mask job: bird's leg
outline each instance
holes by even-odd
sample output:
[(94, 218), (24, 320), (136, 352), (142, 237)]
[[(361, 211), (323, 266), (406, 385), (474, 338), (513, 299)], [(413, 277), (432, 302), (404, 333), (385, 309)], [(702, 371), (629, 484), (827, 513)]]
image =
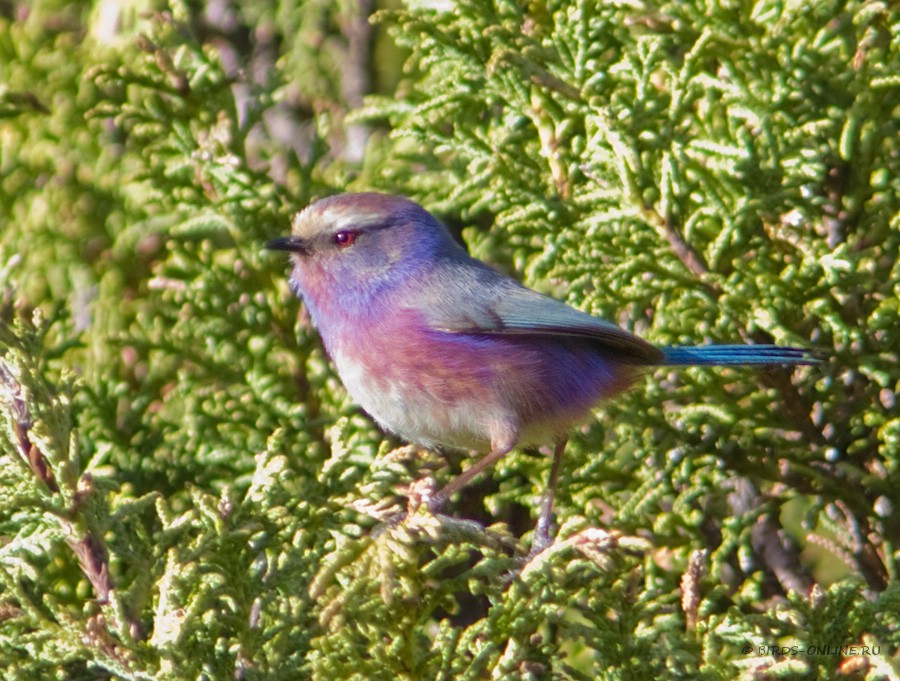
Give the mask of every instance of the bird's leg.
[(541, 500), (539, 517), (535, 528), (531, 555), (536, 555), (552, 544), (550, 534), (550, 527), (552, 519), (552, 515), (554, 492), (558, 481), (560, 464), (568, 439), (564, 437), (556, 442), (553, 453), (549, 481)]
[(454, 493), (466, 486), (477, 475), (490, 467), (513, 449), (515, 443), (509, 443), (495, 448), (447, 484), (433, 496), (428, 505), (431, 512), (438, 512)]

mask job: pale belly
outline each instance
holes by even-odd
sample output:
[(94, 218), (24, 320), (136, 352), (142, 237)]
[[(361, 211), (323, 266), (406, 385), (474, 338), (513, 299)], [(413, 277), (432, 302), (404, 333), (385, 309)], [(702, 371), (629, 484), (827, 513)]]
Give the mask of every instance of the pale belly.
[(382, 427), (408, 441), (428, 447), (443, 446), (484, 451), (506, 444), (531, 445), (549, 444), (589, 418), (598, 401), (626, 389), (634, 379), (636, 370), (601, 357), (587, 341), (556, 342), (535, 337), (474, 337), (440, 333), (412, 334), (406, 332), (379, 339), (370, 337), (363, 346), (333, 348), (331, 357), (348, 392)]
[(353, 362), (338, 355), (334, 360), (343, 383), (353, 399), (383, 428), (410, 442), (431, 448), (439, 445), (462, 449), (487, 450), (490, 446), (490, 426), (492, 422), (507, 421), (515, 417), (501, 409), (486, 407), (482, 401), (462, 397), (446, 400), (411, 386), (370, 373), (362, 363)]

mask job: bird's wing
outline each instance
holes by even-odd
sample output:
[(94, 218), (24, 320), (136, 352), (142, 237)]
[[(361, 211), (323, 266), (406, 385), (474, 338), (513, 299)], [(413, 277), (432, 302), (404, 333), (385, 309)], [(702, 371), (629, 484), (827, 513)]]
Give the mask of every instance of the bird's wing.
[(587, 314), (556, 300), (526, 288), (488, 268), (469, 268), (432, 272), (426, 296), (415, 305), (424, 316), (429, 326), (436, 330), (453, 333), (519, 335), (562, 335), (587, 338), (597, 341), (598, 345), (618, 354), (621, 360), (642, 364), (657, 364), (663, 361), (664, 354), (653, 345), (607, 321)]

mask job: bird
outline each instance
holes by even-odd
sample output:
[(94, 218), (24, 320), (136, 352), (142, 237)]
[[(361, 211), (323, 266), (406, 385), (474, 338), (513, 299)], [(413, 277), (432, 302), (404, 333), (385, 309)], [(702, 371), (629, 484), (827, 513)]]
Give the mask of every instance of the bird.
[(481, 453), (481, 457), (431, 497), (428, 505), (437, 512), (460, 489), (515, 448), (554, 445), (550, 479), (541, 502), (533, 543), (536, 552), (550, 544), (553, 495), (569, 433), (591, 419), (599, 404), (631, 388), (647, 369), (664, 366), (803, 365), (818, 361), (808, 349), (759, 344), (738, 344), (659, 347), (611, 323), (528, 288), (468, 254), (438, 219), (416, 202), (395, 194), (361, 192), (336, 194), (311, 203), (292, 218), (290, 235), (268, 241), (266, 249), (289, 252), (292, 263), (290, 286), (301, 297), (342, 382), (351, 396), (383, 429), (411, 443), (428, 448), (447, 448)]

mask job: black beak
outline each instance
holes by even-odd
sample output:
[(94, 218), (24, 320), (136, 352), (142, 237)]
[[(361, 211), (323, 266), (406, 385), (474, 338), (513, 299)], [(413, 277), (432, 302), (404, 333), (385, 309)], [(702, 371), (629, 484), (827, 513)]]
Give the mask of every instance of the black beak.
[(309, 248), (302, 239), (296, 236), (288, 236), (275, 239), (270, 241), (265, 244), (265, 248), (269, 250), (287, 251), (307, 255), (309, 252)]

